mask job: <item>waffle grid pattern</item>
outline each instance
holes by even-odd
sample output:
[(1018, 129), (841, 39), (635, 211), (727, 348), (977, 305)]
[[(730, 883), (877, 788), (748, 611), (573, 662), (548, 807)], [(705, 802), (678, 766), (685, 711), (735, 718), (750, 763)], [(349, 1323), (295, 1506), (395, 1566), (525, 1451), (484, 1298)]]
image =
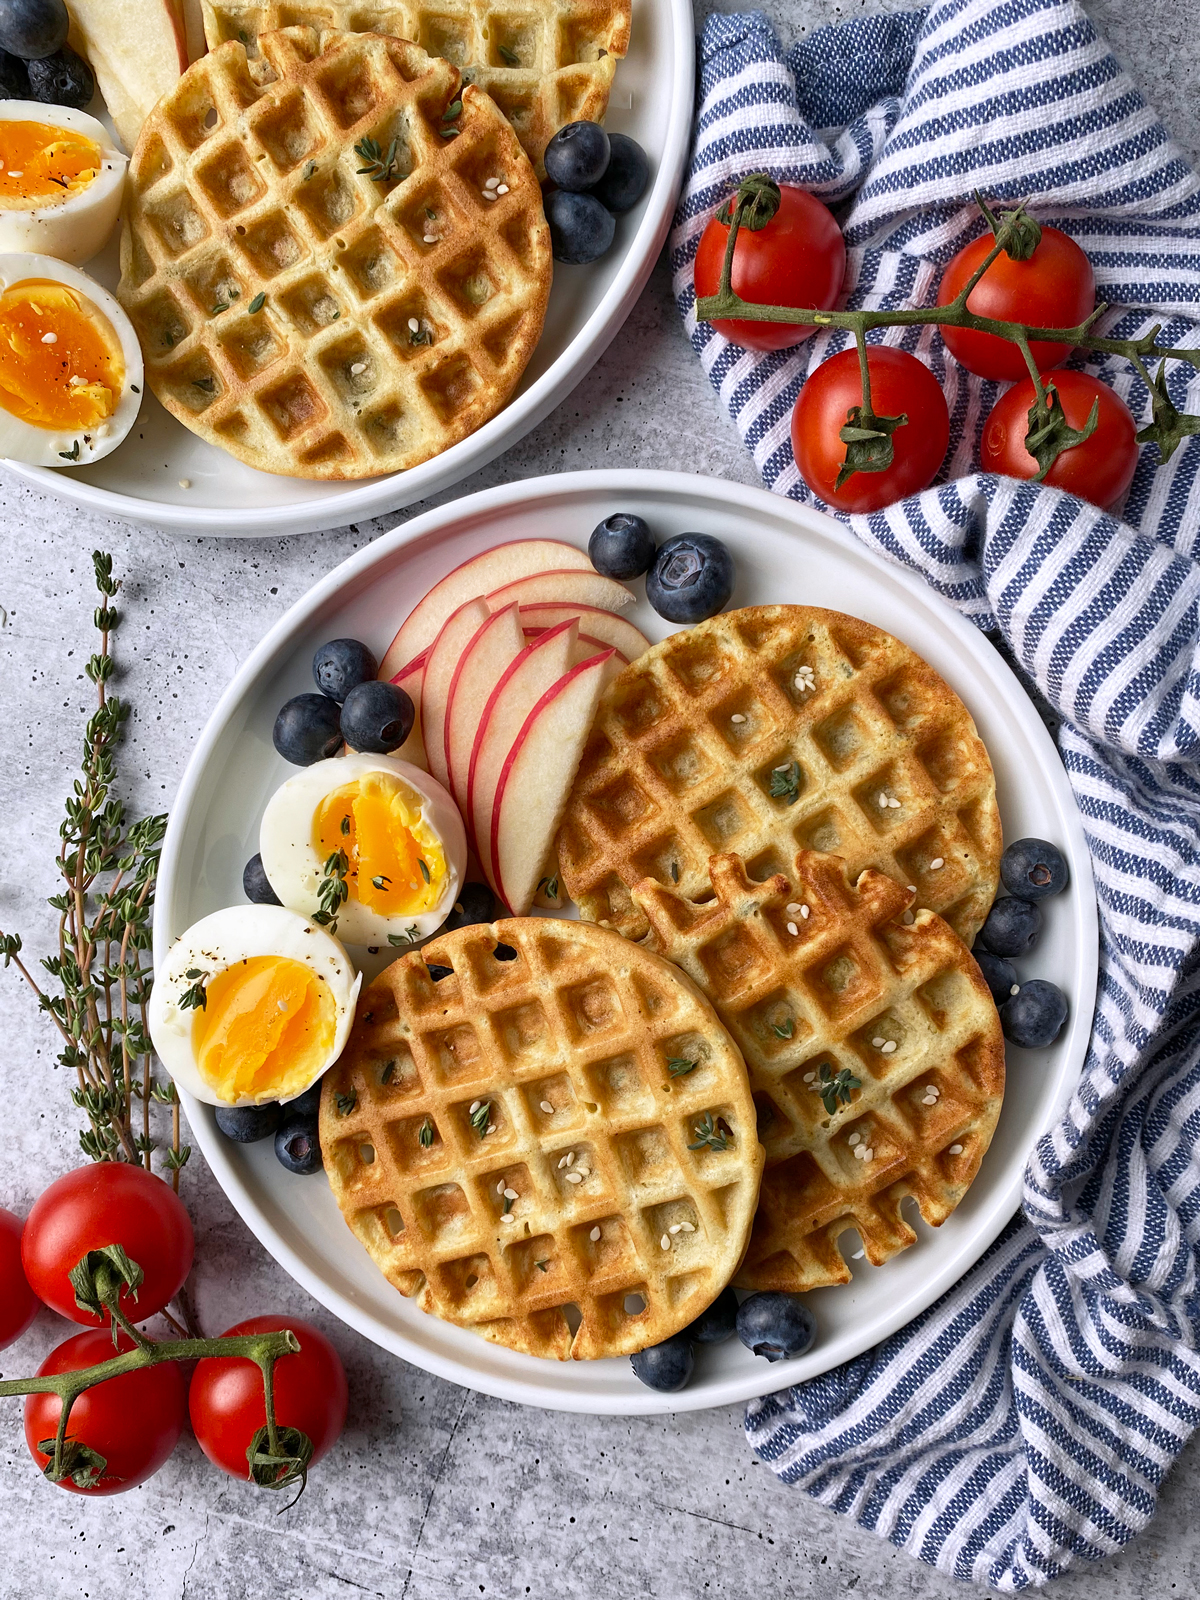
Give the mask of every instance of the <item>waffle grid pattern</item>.
[[(963, 702), (921, 658), (894, 637), (855, 618), (815, 608), (778, 606), (733, 611), (671, 636), (624, 670), (606, 690), (559, 835), (558, 858), (567, 889), (585, 917), (640, 939), (648, 925), (629, 897), (632, 886), (647, 877), (696, 901), (708, 895), (708, 860), (715, 853), (736, 852), (758, 880), (789, 870), (796, 848), (836, 852), (856, 874), (870, 865), (916, 890), (918, 904), (940, 913), (969, 944), (993, 903), (1002, 837), (990, 761)], [(797, 798), (770, 793), (794, 761)]]
[[(634, 891), (651, 925), (650, 946), (690, 974), (745, 1054), (767, 1164), (750, 1246), (736, 1281), (742, 1288), (802, 1290), (848, 1281), (851, 1275), (836, 1241), (844, 1231), (856, 1229), (869, 1262), (880, 1265), (917, 1237), (901, 1213), (901, 1200), (911, 1195), (927, 1223), (938, 1225), (952, 1212), (973, 1179), (994, 1133), (1004, 1090), (1004, 1049), (998, 1015), (974, 959), (944, 921), (927, 910), (904, 922), (909, 893), (879, 873), (868, 871), (853, 885), (841, 860), (814, 852), (800, 852), (790, 876), (752, 884), (737, 856), (716, 856), (711, 863), (715, 902), (697, 906), (648, 881)], [(830, 1115), (819, 1092), (822, 1066), (835, 1081), (844, 1069), (862, 1085)]]
[(393, 35), (419, 44), (431, 56), (445, 58), (462, 71), (464, 79), (490, 94), (512, 125), (541, 178), (545, 175), (542, 160), (546, 144), (559, 128), (575, 120), (603, 121), (617, 62), (629, 49), (631, 0), (520, 0), (515, 4), (486, 4), (481, 0), (438, 0), (437, 4), (397, 3), (392, 0), (318, 0), (314, 3), (271, 3), (267, 0), (204, 0), (205, 31), (210, 50), (229, 40), (240, 41), (253, 55), (259, 34), (292, 25)]
[[(591, 1358), (631, 1352), (666, 1337), (693, 1319), (730, 1280), (748, 1241), (763, 1159), (744, 1064), (721, 1024), (688, 979), (657, 957), (597, 927), (529, 917), (459, 930), (394, 963), (363, 993), (348, 1048), (325, 1080), (320, 1137), (330, 1184), (348, 1223), (392, 1283), (424, 1308), (512, 1348), (541, 1356)], [(688, 1149), (705, 1114), (732, 1135), (726, 1149)], [(667, 1063), (690, 1055), (698, 1065), (673, 1078)], [(574, 1337), (566, 1306), (580, 1315)]]
[[(516, 385), (541, 334), (553, 268), (538, 183), (511, 130), (483, 93), (465, 90), (455, 139), (443, 137), (443, 116), (460, 91), (457, 70), (402, 40), (291, 29), (261, 39), (262, 58), (250, 64), (241, 43), (228, 43), (195, 63), (149, 117), (131, 164), (128, 220), (123, 235), (120, 298), (136, 324), (154, 394), (186, 426), (257, 468), (311, 478), (354, 478), (413, 467), (470, 434), (499, 409)], [(367, 175), (355, 145), (373, 138), (386, 158), (395, 139), (397, 171), (385, 182)], [(498, 199), (484, 200), (489, 177), (508, 186)]]

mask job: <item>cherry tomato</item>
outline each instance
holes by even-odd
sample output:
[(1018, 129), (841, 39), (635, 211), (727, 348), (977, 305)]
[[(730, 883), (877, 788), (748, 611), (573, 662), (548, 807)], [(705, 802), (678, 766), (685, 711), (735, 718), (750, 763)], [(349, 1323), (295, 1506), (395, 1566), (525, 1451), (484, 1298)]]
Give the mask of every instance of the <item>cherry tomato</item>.
[(67, 1274), (88, 1251), (119, 1243), (145, 1275), (136, 1297), (123, 1290), (119, 1305), (131, 1321), (143, 1321), (166, 1306), (185, 1281), (193, 1260), (194, 1236), (188, 1213), (167, 1183), (138, 1165), (122, 1162), (102, 1162), (82, 1167), (56, 1180), (39, 1196), (26, 1221), (22, 1242), (22, 1258), (28, 1282), (42, 1301), (72, 1321), (87, 1324), (102, 1320), (78, 1307)]
[[(343, 1365), (333, 1345), (317, 1328), (295, 1317), (264, 1315), (245, 1320), (226, 1330), (226, 1335), (242, 1335), (291, 1329), (300, 1341), (300, 1351), (280, 1357), (273, 1368), (276, 1421), (281, 1426), (298, 1428), (310, 1438), (314, 1446), (313, 1463), (320, 1459), (340, 1437), (347, 1415), (348, 1391)], [(260, 1367), (247, 1358), (205, 1357), (198, 1362), (190, 1385), (189, 1408), (194, 1434), (208, 1458), (225, 1472), (244, 1481), (250, 1478), (246, 1453), (256, 1432), (267, 1423)]]
[[(1078, 325), (1095, 307), (1095, 282), (1091, 263), (1081, 248), (1068, 236), (1052, 226), (1043, 226), (1038, 246), (1026, 261), (1017, 261), (1002, 252), (984, 274), (968, 298), (968, 309), (979, 315), (1025, 323), (1030, 326), (1067, 328)], [(995, 335), (967, 329), (942, 328), (943, 340), (956, 359), (972, 373), (998, 381), (1027, 377), (1027, 367), (1018, 346)], [(945, 268), (938, 294), (939, 306), (953, 301), (996, 243), (991, 231), (960, 250)], [(1050, 370), (1065, 360), (1072, 347), (1058, 342), (1032, 341), (1030, 347), (1040, 372)]]
[(40, 1302), (28, 1284), (21, 1262), (22, 1221), (10, 1211), (0, 1207), (0, 1350), (16, 1341), (31, 1325), (40, 1307)]
[[(1068, 423), (1075, 428), (1083, 428), (1095, 399), (1099, 401), (1098, 427), (1087, 440), (1060, 453), (1043, 481), (1106, 508), (1121, 498), (1132, 481), (1138, 460), (1137, 425), (1127, 406), (1111, 388), (1086, 374), (1068, 370), (1056, 373), (1051, 380)], [(1031, 378), (1007, 390), (994, 407), (984, 425), (981, 447), (981, 469), (1027, 480), (1036, 476), (1038, 465), (1023, 443), (1028, 429), (1028, 411), (1035, 401)]]
[(850, 408), (861, 405), (862, 391), (857, 351), (850, 347), (824, 362), (805, 380), (793, 412), (791, 430), (795, 462), (806, 483), (822, 500), (850, 513), (870, 512), (928, 487), (943, 460), (949, 439), (949, 414), (942, 390), (930, 371), (915, 356), (895, 347), (871, 345), (867, 348), (873, 407), (876, 416), (908, 415), (908, 422), (892, 434), (894, 461), (885, 471), (856, 472), (838, 488), (834, 486), (848, 449), (839, 436)]
[[(67, 1477), (57, 1487), (88, 1495), (112, 1495), (137, 1486), (159, 1470), (178, 1443), (186, 1418), (186, 1383), (178, 1362), (164, 1362), (107, 1380), (83, 1392), (72, 1405), (66, 1435), (104, 1456), (106, 1464), (102, 1477), (91, 1487), (80, 1488)], [(56, 1347), (38, 1369), (38, 1377), (78, 1370), (101, 1363), (134, 1346), (123, 1333), (116, 1353), (109, 1330), (95, 1329), (78, 1333)], [(61, 1411), (61, 1401), (56, 1394), (31, 1394), (25, 1398), (24, 1420), (26, 1443), (35, 1461), (43, 1468), (49, 1457), (38, 1450), (38, 1442), (54, 1439)]]
[[(757, 232), (743, 227), (738, 234), (731, 279), (733, 290), (747, 302), (816, 309), (833, 309), (841, 291), (845, 269), (845, 243), (831, 212), (807, 191), (789, 186), (780, 186), (781, 201), (775, 217)], [(747, 348), (770, 351), (795, 347), (817, 331), (814, 326), (724, 319), (712, 325), (727, 338)], [(714, 214), (702, 235), (694, 266), (694, 281), (697, 298), (718, 293), (730, 228)]]

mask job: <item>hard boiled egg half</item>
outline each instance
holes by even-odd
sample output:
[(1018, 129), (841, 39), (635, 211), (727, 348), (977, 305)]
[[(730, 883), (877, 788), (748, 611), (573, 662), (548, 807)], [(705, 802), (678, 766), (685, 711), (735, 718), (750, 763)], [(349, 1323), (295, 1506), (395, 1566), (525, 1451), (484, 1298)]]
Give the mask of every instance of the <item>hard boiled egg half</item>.
[(48, 256), (33, 254), (0, 254), (0, 457), (37, 465), (63, 467), (89, 464), (109, 454), (128, 434), (138, 414), (143, 390), (143, 359), (131, 322), (114, 297), (80, 270)]
[(331, 858), (345, 857), (344, 882), (348, 895), (336, 912), (338, 938), (355, 945), (406, 947), (435, 932), (453, 908), (464, 874), (466, 858), (465, 830), (459, 812), (446, 790), (426, 772), (392, 756), (352, 753), (314, 763), (285, 782), (270, 799), (261, 822), (260, 847), (264, 871), (283, 904), (309, 916), (329, 907)]
[(171, 1077), (182, 1088), (207, 1104), (243, 1105), (292, 1100), (311, 1086), (340, 1055), (351, 1028), (361, 981), (337, 939), (295, 911), (265, 904), (222, 909), (193, 924), (171, 947), (152, 987), (148, 1021), (154, 1047)]
[(81, 111), (31, 102), (0, 100), (0, 252), (36, 252), (79, 266), (102, 249), (115, 227), (121, 207), (127, 161), (100, 122)]

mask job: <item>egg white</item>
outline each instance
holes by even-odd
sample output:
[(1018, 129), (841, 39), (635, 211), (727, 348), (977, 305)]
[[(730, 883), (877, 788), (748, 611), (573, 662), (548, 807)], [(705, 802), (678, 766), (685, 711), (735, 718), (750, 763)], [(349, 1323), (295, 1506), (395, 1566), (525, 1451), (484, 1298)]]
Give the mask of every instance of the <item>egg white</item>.
[(196, 980), (186, 976), (198, 968), (209, 980), (239, 962), (258, 956), (273, 955), (302, 963), (329, 985), (336, 1008), (336, 1034), (327, 1058), (293, 1097), (303, 1093), (335, 1062), (345, 1046), (353, 1020), (361, 980), (337, 938), (295, 911), (268, 905), (247, 905), (222, 909), (196, 922), (173, 943), (155, 977), (147, 1013), (153, 1046), (168, 1073), (179, 1086), (205, 1104), (254, 1104), (250, 1097), (226, 1103), (199, 1073), (191, 1040), (196, 1010), (181, 1008), (180, 1001)]
[(36, 252), (79, 267), (102, 249), (117, 223), (122, 202), (128, 158), (118, 150), (105, 126), (89, 114), (69, 108), (15, 100), (0, 101), (0, 122), (34, 122), (72, 131), (92, 141), (100, 150), (100, 171), (90, 185), (75, 194), (66, 194), (61, 201), (48, 200), (36, 209), (17, 209), (0, 205), (0, 252)]
[(466, 869), (466, 838), (462, 819), (452, 798), (432, 776), (409, 763), (387, 756), (353, 752), (318, 762), (294, 774), (274, 793), (265, 810), (260, 831), (260, 852), (267, 877), (282, 903), (309, 916), (319, 909), (319, 889), (324, 864), (314, 840), (314, 818), (326, 795), (373, 772), (393, 773), (421, 798), (422, 817), (441, 841), (447, 869), (441, 894), (435, 906), (421, 913), (386, 916), (351, 897), (337, 912), (337, 934), (346, 944), (387, 947), (390, 934), (413, 943), (434, 933), (453, 909)]
[(91, 301), (109, 322), (120, 344), (125, 369), (122, 392), (113, 414), (88, 433), (42, 427), (19, 418), (0, 406), (0, 457), (28, 464), (60, 468), (87, 465), (108, 455), (124, 440), (137, 418), (144, 390), (144, 371), (140, 346), (129, 318), (113, 295), (76, 267), (40, 254), (0, 254), (0, 293), (28, 279), (55, 281)]

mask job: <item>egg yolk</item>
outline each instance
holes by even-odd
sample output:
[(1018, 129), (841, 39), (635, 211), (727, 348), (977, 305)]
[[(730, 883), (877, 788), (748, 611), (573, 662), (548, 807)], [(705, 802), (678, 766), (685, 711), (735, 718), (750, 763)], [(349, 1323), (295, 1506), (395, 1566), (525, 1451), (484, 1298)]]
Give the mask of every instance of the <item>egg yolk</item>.
[(102, 158), (100, 147), (80, 133), (41, 122), (0, 121), (0, 207), (11, 209), (33, 209), (48, 202), (59, 203), (87, 188), (99, 174)]
[(0, 295), (0, 406), (12, 415), (40, 427), (84, 432), (97, 427), (114, 413), (124, 387), (125, 370), (120, 341), (105, 315), (84, 295), (55, 281), (30, 279), (13, 284)]
[(192, 1034), (193, 1055), (202, 1078), (224, 1101), (286, 1099), (300, 1093), (314, 1080), (331, 1054), (336, 1034), (336, 1007), (329, 985), (303, 963), (288, 958), (267, 955), (248, 958), (215, 975), (206, 986), (204, 1007), (196, 1011)]
[(377, 771), (336, 789), (324, 798), (314, 818), (314, 842), (324, 864), (333, 853), (344, 850), (348, 859), (347, 886), (352, 897), (384, 917), (411, 915), (434, 908), (442, 897), (447, 869), (442, 843), (422, 814), (422, 798), (395, 774)]

